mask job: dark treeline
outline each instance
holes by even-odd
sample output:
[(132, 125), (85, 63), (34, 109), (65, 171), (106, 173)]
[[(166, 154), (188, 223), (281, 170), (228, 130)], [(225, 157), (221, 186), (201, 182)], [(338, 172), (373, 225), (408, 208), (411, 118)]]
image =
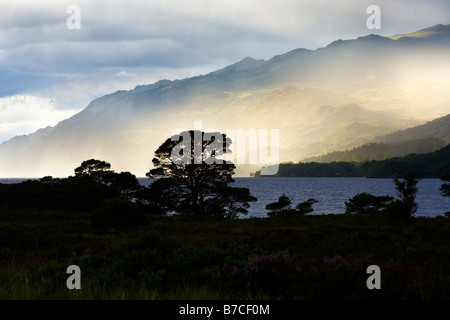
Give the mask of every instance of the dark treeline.
[[(114, 172), (108, 162), (102, 160), (90, 159), (82, 162), (80, 166), (74, 169), (74, 175), (66, 178), (55, 178), (47, 176), (37, 180), (29, 180), (16, 184), (0, 184), (0, 209), (34, 209), (92, 213), (91, 222), (96, 227), (112, 227), (122, 229), (147, 223), (149, 216), (164, 215), (171, 213), (222, 218), (234, 218), (248, 213), (249, 203), (257, 200), (247, 188), (232, 187), (235, 164), (210, 162), (203, 159), (201, 163), (194, 163), (199, 158), (195, 151), (198, 146), (205, 151), (212, 142), (224, 144), (224, 153), (229, 143), (225, 135), (217, 133), (212, 140), (206, 141), (201, 138), (197, 141), (197, 135), (203, 136), (203, 132), (190, 130), (182, 133), (184, 139), (180, 144), (169, 138), (155, 151), (154, 166), (146, 175), (150, 178), (157, 178), (147, 187), (140, 185), (135, 175), (128, 172)], [(175, 147), (179, 148), (178, 154), (173, 158)], [(189, 149), (191, 154), (184, 153), (184, 149)]]
[(91, 224), (96, 227), (113, 227), (117, 229), (124, 229), (148, 223), (144, 212), (152, 211), (148, 206), (144, 206), (133, 201), (136, 193), (140, 191), (142, 187), (135, 176), (129, 172), (123, 172), (117, 173), (110, 169), (110, 164), (100, 160), (91, 159), (85, 161), (75, 169), (75, 175), (64, 178), (55, 178), (47, 176), (37, 180), (29, 180), (14, 184), (0, 184), (0, 210), (21, 210), (25, 209), (61, 211), (74, 213), (79, 212), (90, 213)]
[(327, 154), (315, 157), (311, 157), (304, 160), (304, 162), (310, 162), (329, 163), (335, 161), (357, 162), (361, 162), (373, 160), (383, 160), (395, 157), (402, 157), (411, 154), (423, 154), (433, 152), (445, 146), (445, 142), (437, 138), (431, 137), (429, 138), (419, 139), (390, 143), (370, 143), (348, 150), (331, 152)]
[(61, 179), (56, 179), (48, 177), (47, 179), (33, 180), (29, 180), (16, 184), (0, 184), (0, 206), (12, 208), (32, 208), (53, 210), (84, 211), (89, 211), (99, 206), (104, 200), (119, 197), (119, 193), (104, 184), (98, 183), (90, 177), (72, 177)]
[(17, 184), (0, 184), (0, 207), (27, 208), (31, 208), (53, 210), (84, 211), (92, 211), (106, 200), (118, 198), (125, 201), (129, 200), (136, 191), (141, 188), (136, 176), (128, 172), (117, 173), (110, 169), (111, 165), (104, 161), (92, 159), (84, 161), (79, 167), (74, 169), (75, 174), (66, 178), (54, 178), (49, 175), (38, 180), (27, 180)]
[[(401, 177), (409, 172), (413, 172), (417, 176), (423, 178), (438, 178), (450, 172), (450, 145), (431, 153), (423, 154), (411, 154), (404, 157), (397, 157), (379, 161), (366, 161), (361, 163), (355, 162), (342, 162), (320, 163), (315, 162), (303, 163), (284, 163), (280, 164), (278, 172), (275, 176), (282, 177), (372, 177), (395, 178)], [(260, 171), (256, 171), (255, 176), (261, 176)]]

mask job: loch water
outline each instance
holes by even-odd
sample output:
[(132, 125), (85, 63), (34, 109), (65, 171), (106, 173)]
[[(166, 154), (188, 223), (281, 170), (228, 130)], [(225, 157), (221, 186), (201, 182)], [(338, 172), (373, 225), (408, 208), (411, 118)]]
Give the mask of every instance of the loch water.
[[(276, 202), (281, 194), (286, 194), (292, 202), (293, 206), (310, 198), (316, 198), (319, 202), (313, 205), (314, 211), (312, 214), (340, 214), (345, 212), (345, 202), (357, 194), (364, 192), (379, 196), (386, 195), (397, 197), (397, 193), (393, 179), (381, 178), (284, 178), (273, 177), (269, 178), (235, 178), (235, 186), (244, 187), (249, 188), (251, 192), (259, 201), (252, 203), (248, 216), (262, 217), (267, 215), (265, 208), (266, 203)], [(439, 189), (443, 182), (439, 179), (420, 179), (418, 185), (418, 191), (416, 199), (419, 206), (415, 216), (424, 216), (433, 217), (442, 215), (446, 212), (450, 212), (450, 198), (442, 196)]]
[[(345, 212), (345, 202), (357, 194), (364, 192), (379, 196), (384, 195), (397, 196), (393, 179), (381, 178), (299, 178), (269, 177), (265, 178), (237, 177), (233, 185), (237, 187), (244, 187), (249, 188), (251, 194), (257, 198), (257, 202), (252, 202), (247, 217), (267, 217), (266, 204), (278, 201), (279, 196), (285, 194), (290, 198), (293, 206), (310, 198), (315, 198), (319, 202), (313, 205), (314, 210), (313, 214), (341, 214)], [(439, 179), (419, 179), (416, 201), (419, 205), (416, 216), (434, 217), (443, 215), (450, 210), (450, 197), (443, 197), (439, 189), (443, 182)], [(17, 183), (27, 179), (0, 179), (0, 183)], [(140, 183), (147, 186), (151, 183), (151, 179), (139, 178)]]

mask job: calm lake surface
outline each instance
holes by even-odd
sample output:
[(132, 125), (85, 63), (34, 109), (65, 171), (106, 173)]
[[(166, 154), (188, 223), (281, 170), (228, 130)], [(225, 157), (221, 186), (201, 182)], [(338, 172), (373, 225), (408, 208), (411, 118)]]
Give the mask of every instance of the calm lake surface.
[[(244, 187), (249, 188), (251, 194), (257, 198), (256, 202), (250, 203), (250, 207), (248, 215), (243, 217), (267, 217), (266, 204), (278, 201), (278, 198), (284, 193), (290, 198), (293, 207), (309, 198), (316, 198), (319, 202), (313, 205), (314, 211), (312, 214), (341, 214), (345, 212), (345, 202), (356, 194), (364, 192), (379, 196), (382, 195), (388, 195), (396, 197), (396, 191), (393, 179), (355, 178), (280, 178), (275, 177), (271, 178), (243, 178), (234, 178), (236, 187)], [(450, 211), (450, 198), (441, 196), (439, 188), (443, 182), (439, 179), (420, 179), (418, 186), (418, 193), (416, 199), (419, 205), (416, 216), (426, 216), (433, 217), (438, 216)], [(144, 179), (140, 182), (145, 185), (149, 185), (149, 179)]]
[[(278, 197), (284, 193), (290, 198), (294, 207), (300, 202), (306, 201), (309, 198), (316, 198), (319, 202), (313, 205), (314, 211), (312, 214), (339, 214), (345, 212), (345, 202), (356, 194), (364, 192), (379, 196), (382, 195), (390, 195), (396, 198), (396, 190), (392, 179), (352, 178), (275, 178), (235, 178), (235, 185), (241, 187), (247, 187), (258, 200), (257, 202), (251, 204), (248, 216), (261, 217), (266, 217), (265, 204), (278, 201)], [(419, 206), (416, 216), (426, 216), (433, 217), (442, 215), (446, 212), (450, 211), (450, 198), (441, 196), (439, 189), (443, 181), (436, 179), (420, 179), (418, 186), (418, 192), (416, 200)]]
[[(390, 195), (396, 198), (396, 193), (395, 186), (392, 179), (356, 178), (250, 178), (235, 178), (235, 187), (245, 187), (250, 189), (251, 194), (259, 200), (250, 204), (249, 214), (245, 217), (267, 217), (267, 212), (265, 208), (267, 203), (278, 201), (278, 197), (285, 193), (291, 199), (293, 207), (299, 203), (305, 201), (309, 198), (316, 198), (319, 202), (313, 205), (314, 211), (312, 214), (341, 214), (345, 212), (345, 202), (358, 193), (366, 192), (375, 195)], [(433, 217), (438, 216), (450, 211), (450, 198), (441, 196), (439, 188), (443, 182), (438, 179), (420, 179), (418, 187), (417, 201), (419, 206), (416, 216), (424, 216)], [(25, 179), (0, 179), (0, 183), (18, 183)], [(149, 185), (152, 180), (145, 178), (138, 180), (144, 185)]]

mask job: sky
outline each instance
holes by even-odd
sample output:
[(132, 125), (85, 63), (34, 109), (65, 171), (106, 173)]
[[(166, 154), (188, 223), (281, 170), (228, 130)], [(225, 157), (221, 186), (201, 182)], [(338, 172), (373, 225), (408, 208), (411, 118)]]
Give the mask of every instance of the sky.
[[(94, 99), (119, 90), (129, 90), (138, 85), (150, 84), (162, 79), (174, 80), (209, 73), (248, 57), (265, 60), (297, 48), (318, 49), (338, 39), (351, 39), (373, 33), (386, 36), (411, 32), (438, 24), (450, 24), (450, 0), (347, 0), (343, 1), (305, 0), (101, 0), (94, 1), (79, 0), (0, 0), (0, 143), (17, 135), (28, 134), (47, 126), (52, 126), (82, 110)], [(380, 7), (380, 29), (368, 29), (367, 22), (371, 14), (366, 11), (371, 4)]]

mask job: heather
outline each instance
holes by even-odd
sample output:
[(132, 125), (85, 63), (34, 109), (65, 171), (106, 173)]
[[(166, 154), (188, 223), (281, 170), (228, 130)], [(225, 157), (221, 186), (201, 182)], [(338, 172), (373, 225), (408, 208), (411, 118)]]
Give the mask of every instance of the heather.
[[(0, 298), (5, 299), (257, 299), (346, 300), (350, 299), (431, 300), (447, 300), (450, 296), (450, 278), (448, 274), (450, 221), (444, 216), (434, 218), (412, 217), (406, 230), (403, 225), (378, 214), (304, 215), (293, 215), (264, 218), (231, 219), (188, 216), (161, 216), (145, 214), (146, 223), (126, 228), (114, 226), (98, 226), (92, 223), (93, 212), (28, 209), (0, 209), (0, 284)], [(371, 290), (366, 287), (367, 267), (375, 264), (381, 268), (381, 290)], [(81, 270), (81, 290), (69, 290), (66, 286), (68, 265), (78, 265)]]

